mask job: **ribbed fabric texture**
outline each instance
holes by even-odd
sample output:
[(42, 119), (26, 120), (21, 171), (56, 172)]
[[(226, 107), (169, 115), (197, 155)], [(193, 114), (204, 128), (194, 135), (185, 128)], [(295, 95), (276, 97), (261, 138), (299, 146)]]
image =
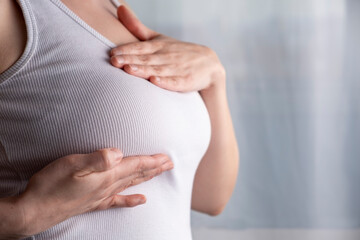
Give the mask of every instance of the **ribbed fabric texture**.
[(122, 150), (125, 156), (164, 153), (169, 154), (174, 163), (174, 169), (149, 181), (125, 190), (122, 194), (142, 193), (146, 195), (148, 203), (132, 208), (113, 209), (88, 213), (73, 217), (29, 239), (109, 239), (134, 240), (138, 239), (157, 240), (191, 240), (190, 219), (190, 210), (192, 187), (196, 169), (210, 142), (211, 128), (208, 112), (198, 92), (183, 93), (173, 92), (160, 88), (144, 79), (134, 77), (109, 64), (109, 51), (115, 45), (84, 22), (72, 12), (59, 0), (19, 0), (24, 15), (28, 36), (26, 48), (21, 58), (9, 69), (0, 76), (0, 197), (13, 196), (23, 192), (30, 177), (51, 162), (68, 154), (81, 153), (89, 153), (105, 147), (116, 147)]

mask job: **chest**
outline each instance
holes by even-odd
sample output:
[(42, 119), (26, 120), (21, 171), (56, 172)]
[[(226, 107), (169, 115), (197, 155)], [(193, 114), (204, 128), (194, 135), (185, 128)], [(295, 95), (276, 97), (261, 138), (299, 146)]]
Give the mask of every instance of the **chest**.
[(117, 9), (111, 1), (111, 0), (100, 0), (87, 1), (85, 2), (81, 0), (61, 0), (65, 7), (69, 8), (73, 12), (78, 16), (86, 23), (91, 27), (111, 41), (117, 45), (132, 42), (138, 41), (138, 39), (131, 34), (122, 23), (118, 20), (117, 13)]
[[(89, 153), (101, 148), (116, 147), (122, 150), (125, 156), (136, 155), (149, 155), (157, 153), (169, 154), (177, 167), (177, 173), (184, 173), (190, 170), (194, 171), (209, 145), (211, 131), (210, 120), (206, 107), (198, 92), (183, 93), (173, 92), (160, 88), (144, 79), (132, 76), (109, 64), (108, 55), (109, 46), (98, 36), (93, 35), (90, 29), (86, 29), (53, 5), (36, 5), (41, 2), (34, 2), (34, 8), (39, 29), (36, 50), (27, 64), (10, 79), (0, 85), (0, 140), (6, 151), (8, 161), (23, 180), (27, 179), (52, 161), (69, 154), (78, 153)], [(52, 18), (47, 17), (50, 13)]]
[(101, 148), (116, 147), (122, 150), (125, 156), (138, 155), (150, 155), (158, 153), (166, 153), (173, 157), (174, 164), (182, 167), (177, 169), (194, 169), (207, 149), (210, 138), (210, 120), (204, 103), (197, 92), (183, 93), (173, 92), (160, 88), (144, 79), (131, 76), (103, 61), (97, 55), (80, 64), (81, 53), (79, 57), (74, 59), (65, 54), (57, 55), (57, 60), (63, 64), (40, 63), (32, 62), (37, 71), (33, 72), (26, 68), (0, 88), (1, 103), (0, 108), (0, 136), (6, 150), (10, 162), (19, 172), (24, 174), (23, 178), (28, 178), (52, 161), (66, 155), (76, 153), (89, 153)]

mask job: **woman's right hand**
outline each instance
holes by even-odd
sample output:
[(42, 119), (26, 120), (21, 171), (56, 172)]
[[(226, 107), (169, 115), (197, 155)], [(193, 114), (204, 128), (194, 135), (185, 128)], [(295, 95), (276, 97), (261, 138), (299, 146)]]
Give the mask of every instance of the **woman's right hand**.
[(17, 204), (23, 208), (24, 218), (26, 229), (26, 235), (30, 236), (43, 231), (62, 221), (76, 215), (91, 211), (100, 210), (117, 207), (132, 207), (146, 202), (145, 196), (140, 194), (130, 195), (120, 195), (116, 194), (129, 187), (143, 182), (149, 180), (165, 171), (172, 169), (173, 165), (168, 156), (164, 154), (159, 154), (148, 156), (134, 156), (123, 158), (122, 152), (115, 148), (105, 148), (89, 154), (74, 154), (66, 156), (56, 160), (34, 175), (30, 180), (24, 193), (19, 196)]

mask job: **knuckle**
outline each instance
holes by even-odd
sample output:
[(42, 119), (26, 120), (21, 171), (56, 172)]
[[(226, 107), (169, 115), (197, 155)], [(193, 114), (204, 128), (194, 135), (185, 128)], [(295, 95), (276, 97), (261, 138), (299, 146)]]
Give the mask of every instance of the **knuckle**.
[(140, 172), (144, 170), (145, 166), (145, 161), (144, 157), (141, 156), (137, 156), (137, 160), (136, 158), (137, 161), (136, 172)]
[(138, 172), (138, 178), (145, 178), (146, 176), (145, 171), (142, 171)]
[(144, 64), (145, 64), (149, 63), (151, 58), (150, 57), (149, 55), (142, 55), (138, 56), (138, 57), (141, 63), (142, 62)]
[(177, 78), (173, 77), (171, 79), (172, 85), (177, 86), (179, 85), (179, 80)]
[(126, 184), (125, 189), (135, 185), (136, 183), (135, 179), (132, 179)]
[(111, 56), (112, 55), (116, 55), (119, 51), (120, 53), (122, 49), (121, 48), (121, 47), (117, 47), (113, 49), (110, 51)]
[(144, 181), (148, 181), (152, 179), (156, 176), (158, 175), (149, 175), (151, 176), (146, 176), (148, 177), (144, 178)]
[(153, 71), (156, 73), (154, 74), (161, 75), (162, 71), (163, 73), (163, 68), (159, 66), (154, 66), (153, 69)]
[(100, 157), (101, 162), (102, 160), (102, 164), (105, 169), (109, 169), (111, 166), (111, 157), (112, 155), (111, 150), (107, 149), (101, 149), (99, 150), (98, 150)]
[(136, 179), (132, 179), (130, 182), (129, 187), (132, 186), (134, 186), (136, 183)]
[(133, 48), (136, 50), (142, 50), (144, 48), (144, 44), (146, 43), (138, 43), (134, 44)]
[(162, 168), (158, 168), (156, 171), (155, 176), (159, 176), (163, 171), (163, 169)]
[(124, 154), (122, 150), (118, 148), (113, 149), (118, 153), (118, 158), (121, 158), (121, 160), (124, 156)]

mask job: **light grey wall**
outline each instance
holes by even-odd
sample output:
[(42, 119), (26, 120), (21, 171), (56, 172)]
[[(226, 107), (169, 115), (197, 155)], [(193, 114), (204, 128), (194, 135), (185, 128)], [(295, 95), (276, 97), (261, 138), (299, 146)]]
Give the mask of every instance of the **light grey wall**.
[(209, 46), (217, 52), (227, 71), (227, 90), (241, 155), (240, 174), (235, 192), (223, 214), (215, 218), (192, 212), (192, 223), (195, 228), (210, 227), (239, 229), (248, 228), (351, 228), (360, 226), (360, 173), (360, 131), (359, 122), (360, 118), (359, 29), (360, 1), (354, 0), (244, 0), (181, 0), (128, 1), (139, 17), (150, 27), (165, 34), (187, 41), (195, 42)]

